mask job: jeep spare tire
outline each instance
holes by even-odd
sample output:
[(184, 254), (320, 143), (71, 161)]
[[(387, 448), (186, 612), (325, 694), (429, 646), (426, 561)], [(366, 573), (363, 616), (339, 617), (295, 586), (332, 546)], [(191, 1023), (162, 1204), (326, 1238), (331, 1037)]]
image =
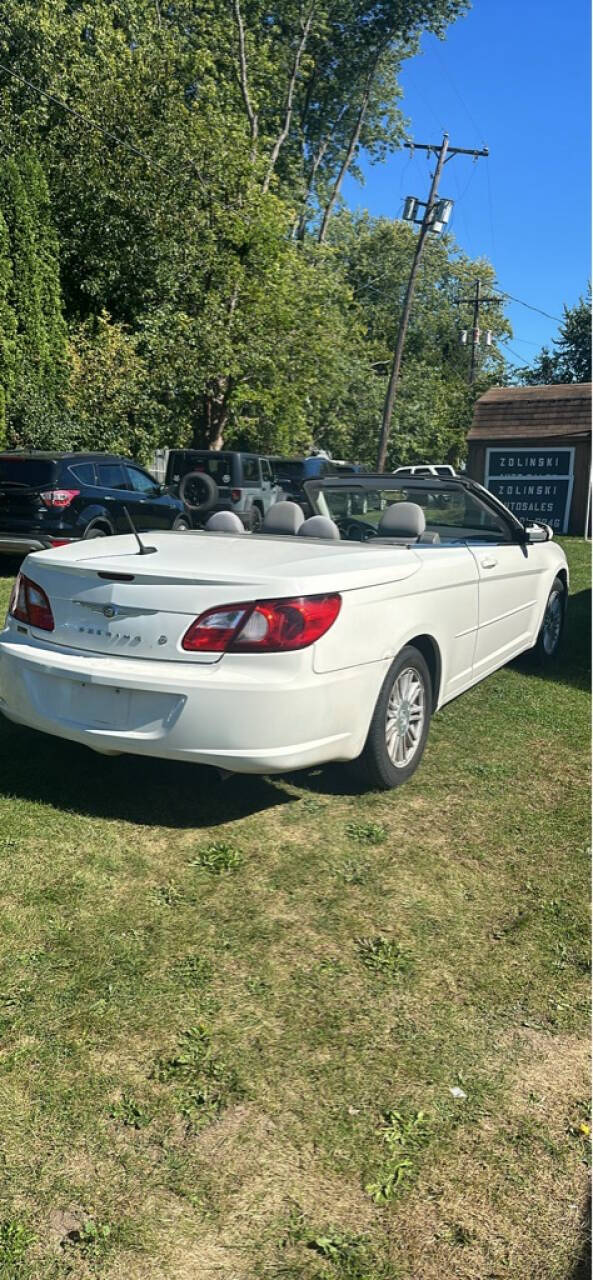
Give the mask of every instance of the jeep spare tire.
[(204, 472), (194, 471), (186, 474), (181, 481), (179, 488), (179, 496), (189, 509), (197, 513), (204, 513), (211, 509), (218, 497), (218, 486), (212, 477)]

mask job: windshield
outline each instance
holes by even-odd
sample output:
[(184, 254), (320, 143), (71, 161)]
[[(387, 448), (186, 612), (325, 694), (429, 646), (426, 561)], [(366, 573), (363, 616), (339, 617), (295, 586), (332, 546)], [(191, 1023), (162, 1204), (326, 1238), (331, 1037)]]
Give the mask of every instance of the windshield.
[(53, 460), (30, 458), (20, 456), (0, 455), (0, 485), (6, 484), (40, 488), (53, 483), (55, 479), (57, 467)]
[(270, 461), (274, 475), (279, 478), (284, 478), (299, 482), (303, 479), (304, 473), (304, 460), (292, 459), (271, 458)]
[(169, 483), (177, 483), (188, 473), (196, 471), (205, 473), (211, 476), (219, 487), (234, 484), (234, 474), (233, 463), (235, 459), (231, 453), (213, 453), (206, 451), (189, 451), (185, 452), (174, 453), (170, 464)]
[[(440, 543), (457, 543), (471, 541), (499, 542), (511, 540), (511, 530), (503, 515), (499, 516), (474, 494), (461, 487), (424, 484), (406, 485), (404, 478), (401, 486), (388, 485), (374, 488), (353, 484), (332, 487), (330, 480), (325, 480), (316, 500), (317, 510), (337, 522), (342, 538), (354, 541), (365, 541), (390, 535), (381, 528), (382, 518), (389, 507), (400, 502), (415, 503), (421, 507), (425, 518), (427, 534), (438, 534)], [(395, 535), (395, 526), (390, 522)]]

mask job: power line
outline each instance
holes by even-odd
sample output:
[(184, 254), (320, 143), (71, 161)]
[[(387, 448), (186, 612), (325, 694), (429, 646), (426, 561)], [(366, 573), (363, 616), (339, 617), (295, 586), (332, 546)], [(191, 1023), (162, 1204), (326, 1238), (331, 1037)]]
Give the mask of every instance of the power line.
[(525, 357), (518, 353), (505, 341), (498, 339), (498, 345), (505, 347), (516, 359), (520, 361), (523, 366)]
[(535, 306), (515, 297), (502, 289), (501, 291), (505, 297), (541, 315), (558, 323), (563, 323), (562, 319), (547, 312)]
[[(87, 128), (95, 130), (117, 145), (122, 147), (175, 180), (179, 180), (179, 175), (170, 170), (159, 161), (126, 139), (106, 128), (91, 118), (71, 107), (61, 99), (25, 78), (4, 65), (0, 63), (0, 70), (23, 85), (30, 91), (38, 95), (57, 106)], [(204, 185), (198, 171), (192, 166), (200, 183)]]
[(461, 105), (478, 136), (484, 137), (483, 133), (463, 97), (452, 74), (448, 68), (446, 62), (439, 49), (435, 47), (433, 51), (440, 63), (441, 67)]
[(494, 225), (494, 219), (492, 189), (489, 158), (487, 158), (486, 168), (487, 188), (488, 205), (491, 241), (492, 247), (492, 254), (495, 262), (497, 258), (497, 252), (496, 239)]
[(502, 303), (502, 299), (495, 296), (482, 296), (481, 291), (481, 282), (479, 278), (475, 280), (474, 292), (471, 298), (456, 297), (452, 300), (457, 304), (462, 305), (472, 304), (473, 310), (473, 319), (471, 349), (471, 356), (469, 372), (469, 383), (472, 384), (475, 380), (477, 364), (478, 347), (480, 340), (479, 317), (480, 309), (482, 305)]
[(414, 143), (411, 139), (404, 144), (411, 149), (418, 149), (434, 155), (436, 162), (427, 201), (420, 201), (414, 197), (408, 197), (412, 210), (406, 215), (409, 220), (416, 221), (416, 212), (420, 204), (425, 207), (417, 239), (392, 360), (391, 371), (385, 398), (377, 455), (377, 470), (381, 473), (384, 469), (407, 327), (409, 320), (416, 279), (424, 244), (430, 231), (439, 233), (449, 220), (451, 204), (448, 200), (437, 201), (439, 183), (445, 164), (454, 157), (460, 155), (473, 155), (476, 160), (479, 155), (488, 155), (487, 149), (465, 148), (450, 146), (448, 134), (444, 132), (441, 144)]

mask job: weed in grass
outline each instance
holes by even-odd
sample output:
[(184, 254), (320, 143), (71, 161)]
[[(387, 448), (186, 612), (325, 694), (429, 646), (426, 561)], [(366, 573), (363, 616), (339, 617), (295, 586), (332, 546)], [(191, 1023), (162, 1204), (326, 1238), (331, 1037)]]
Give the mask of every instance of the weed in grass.
[(154, 891), (154, 896), (158, 905), (163, 906), (176, 908), (186, 902), (190, 901), (184, 891), (172, 882), (156, 887)]
[(332, 1232), (327, 1234), (319, 1235), (308, 1241), (306, 1247), (319, 1255), (332, 1266), (333, 1274), (343, 1280), (379, 1280), (379, 1274), (376, 1269), (371, 1271), (372, 1262), (369, 1256), (367, 1237)]
[(367, 881), (370, 871), (370, 867), (368, 863), (360, 860), (350, 859), (342, 863), (337, 870), (337, 874), (342, 882), (347, 885), (362, 885)]
[(110, 1111), (110, 1117), (126, 1126), (139, 1130), (143, 1128), (150, 1123), (151, 1117), (144, 1109), (137, 1104), (133, 1097), (124, 1093), (120, 1101), (114, 1104)]
[(379, 845), (385, 841), (387, 832), (384, 825), (373, 821), (352, 821), (347, 824), (346, 829), (346, 833), (349, 838), (359, 843), (364, 844)]
[(204, 870), (215, 875), (236, 871), (240, 867), (242, 860), (240, 853), (235, 847), (226, 842), (212, 842), (199, 851), (198, 855), (189, 864), (195, 868)]
[(64, 1242), (65, 1248), (78, 1251), (86, 1260), (98, 1262), (104, 1259), (112, 1244), (112, 1228), (107, 1224), (96, 1223), (89, 1218), (80, 1229), (76, 1229), (69, 1233)]
[(0, 1280), (16, 1280), (21, 1276), (25, 1277), (26, 1255), (29, 1247), (34, 1241), (35, 1237), (22, 1222), (14, 1219), (0, 1221)]
[[(288, 1220), (286, 1233), (281, 1245), (283, 1252), (287, 1244), (300, 1246), (322, 1258), (325, 1265), (322, 1271), (315, 1271), (312, 1280), (326, 1280), (330, 1275), (336, 1280), (397, 1280), (397, 1274), (391, 1266), (387, 1268), (370, 1249), (368, 1237), (359, 1234), (355, 1235), (330, 1228), (319, 1232), (313, 1231), (302, 1213), (293, 1210)], [(288, 1267), (282, 1266), (282, 1273), (290, 1280), (300, 1280), (304, 1269), (298, 1264)]]
[(177, 1091), (176, 1098), (178, 1109), (192, 1129), (218, 1116), (230, 1103), (243, 1097), (244, 1093), (235, 1070), (222, 1060), (213, 1056), (209, 1032), (201, 1024), (182, 1033), (180, 1050), (174, 1057), (158, 1061), (154, 1074), (161, 1083), (174, 1083), (184, 1086)]
[(257, 996), (264, 996), (270, 989), (270, 984), (260, 977), (255, 976), (246, 979), (245, 986), (250, 995)]
[(366, 1190), (376, 1203), (380, 1204), (390, 1202), (410, 1184), (416, 1174), (416, 1164), (413, 1158), (429, 1141), (431, 1134), (424, 1111), (408, 1112), (391, 1110), (384, 1114), (382, 1125), (379, 1132), (388, 1151), (388, 1157), (377, 1179), (366, 1186)]
[(320, 812), (326, 807), (326, 803), (315, 796), (304, 796), (301, 801), (302, 807), (308, 814), (316, 814)]
[(462, 1247), (472, 1243), (476, 1237), (475, 1230), (466, 1228), (461, 1223), (455, 1222), (450, 1225), (443, 1234), (453, 1244)]
[(582, 1144), (583, 1156), (583, 1162), (587, 1167), (591, 1167), (592, 1160), (591, 1137), (592, 1130), (591, 1117), (591, 1099), (583, 1099), (576, 1103), (572, 1116), (567, 1123), (566, 1130), (567, 1134)]
[(211, 980), (213, 972), (212, 965), (206, 957), (194, 953), (186, 956), (174, 964), (172, 972), (181, 985), (187, 988), (201, 988)]
[(412, 956), (394, 940), (379, 935), (374, 937), (364, 937), (356, 939), (356, 944), (360, 958), (365, 967), (373, 973), (381, 976), (392, 981), (397, 981), (411, 970), (412, 964)]

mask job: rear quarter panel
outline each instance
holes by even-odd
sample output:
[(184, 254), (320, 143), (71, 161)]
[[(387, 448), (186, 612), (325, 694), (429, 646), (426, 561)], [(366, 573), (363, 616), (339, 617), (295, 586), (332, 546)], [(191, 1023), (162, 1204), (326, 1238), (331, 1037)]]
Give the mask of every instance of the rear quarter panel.
[(334, 628), (315, 646), (314, 669), (321, 673), (369, 663), (378, 664), (380, 684), (385, 668), (405, 645), (418, 635), (429, 635), (437, 645), (441, 661), (441, 683), (439, 700), (453, 696), (457, 690), (470, 681), (478, 616), (478, 574), (474, 559), (466, 547), (428, 547), (415, 549), (419, 570), (405, 579), (343, 592), (342, 610)]

